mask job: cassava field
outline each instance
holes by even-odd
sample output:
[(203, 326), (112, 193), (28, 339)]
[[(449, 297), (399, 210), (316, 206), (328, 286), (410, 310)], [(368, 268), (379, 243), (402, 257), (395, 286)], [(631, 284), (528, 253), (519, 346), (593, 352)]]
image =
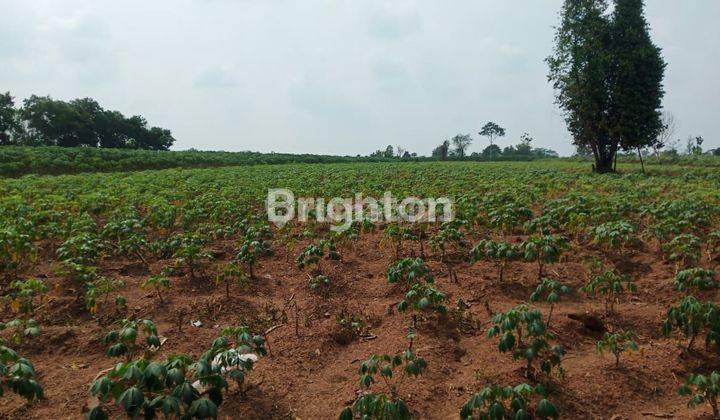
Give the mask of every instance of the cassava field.
[[(706, 167), (653, 166), (645, 177), (635, 165), (619, 165), (620, 175), (591, 175), (587, 164), (555, 160), (526, 163), (377, 163), (303, 164), (60, 176), (37, 176), (0, 180), (0, 275), (2, 279), (1, 416), (9, 418), (95, 418), (135, 417), (349, 419), (362, 413), (417, 418), (660, 418), (712, 418), (712, 390), (717, 394), (720, 378), (709, 373), (720, 370), (720, 314), (717, 270), (720, 263), (720, 170)], [(381, 197), (386, 190), (396, 196), (453, 197), (455, 221), (442, 224), (377, 224), (358, 222), (342, 234), (331, 231), (328, 224), (292, 222), (280, 228), (268, 223), (263, 204), (268, 188), (288, 188), (301, 197), (352, 197), (356, 193)]]

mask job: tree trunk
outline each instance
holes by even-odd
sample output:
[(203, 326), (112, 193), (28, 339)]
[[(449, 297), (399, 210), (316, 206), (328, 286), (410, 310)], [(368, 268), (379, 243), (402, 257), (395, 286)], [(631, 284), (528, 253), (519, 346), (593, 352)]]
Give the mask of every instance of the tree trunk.
[(617, 151), (614, 155), (613, 162), (613, 172), (616, 172), (617, 170)]
[(595, 172), (600, 173), (610, 173), (614, 171), (613, 166), (613, 162), (615, 154), (611, 154), (603, 156), (601, 155), (595, 158)]
[(638, 155), (641, 165), (643, 175), (647, 174), (645, 172), (644, 163), (641, 151), (641, 150), (638, 146), (637, 152), (638, 150)]

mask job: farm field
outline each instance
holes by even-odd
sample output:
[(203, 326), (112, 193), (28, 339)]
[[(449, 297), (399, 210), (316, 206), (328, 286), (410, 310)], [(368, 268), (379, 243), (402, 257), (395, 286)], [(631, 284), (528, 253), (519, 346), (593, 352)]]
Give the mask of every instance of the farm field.
[[(457, 418), (468, 401), (476, 400), (475, 415), (486, 409), (474, 395), (487, 387), (530, 385), (518, 394), (533, 416), (571, 418), (712, 418), (709, 404), (687, 407), (691, 396), (677, 393), (689, 376), (720, 370), (720, 317), (717, 270), (720, 263), (720, 171), (711, 167), (652, 166), (643, 176), (638, 165), (620, 163), (618, 175), (591, 175), (587, 163), (551, 161), (493, 163), (449, 162), (297, 164), (28, 177), (0, 180), (0, 273), (2, 277), (2, 342), (33, 365), (34, 376), (22, 370), (17, 387), (33, 396), (41, 386), (43, 397), (28, 402), (4, 384), (0, 416), (8, 418), (102, 418), (132, 412), (173, 410), (191, 417), (209, 417), (216, 408), (219, 418), (333, 419), (367, 392), (393, 393), (385, 385), (397, 382), (392, 401), (402, 400), (416, 418)], [(357, 223), (341, 234), (331, 231), (328, 224), (292, 222), (280, 228), (268, 223), (263, 204), (268, 188), (288, 188), (301, 197), (351, 197), (356, 193), (379, 197), (391, 190), (394, 196), (453, 197), (455, 221), (423, 225)], [(373, 367), (372, 355), (402, 355), (391, 379), (375, 373), (369, 388), (361, 386), (360, 366)], [(227, 356), (240, 347), (258, 356), (253, 365)], [(26, 363), (2, 351), (3, 370)], [(210, 364), (220, 354), (229, 359), (227, 372)]]

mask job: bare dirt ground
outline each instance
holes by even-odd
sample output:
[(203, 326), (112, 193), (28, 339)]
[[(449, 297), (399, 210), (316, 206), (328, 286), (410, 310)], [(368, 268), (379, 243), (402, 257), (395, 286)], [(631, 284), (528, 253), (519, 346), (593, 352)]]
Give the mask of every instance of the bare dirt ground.
[[(124, 280), (127, 286), (119, 292), (128, 299), (128, 313), (115, 313), (111, 302), (92, 317), (63, 289), (51, 263), (41, 263), (26, 275), (44, 278), (54, 288), (49, 301), (40, 312), (42, 334), (15, 349), (34, 363), (45, 392), (44, 400), (28, 404), (8, 392), (0, 401), (0, 416), (7, 418), (82, 418), (90, 403), (88, 387), (98, 373), (117, 362), (107, 357), (101, 340), (117, 318), (143, 317), (154, 320), (161, 336), (167, 338), (157, 358), (174, 353), (202, 354), (224, 326), (247, 325), (257, 333), (276, 327), (268, 334), (270, 354), (259, 361), (250, 375), (245, 393), (232, 385), (220, 410), (220, 418), (266, 418), (333, 419), (355, 398), (359, 389), (357, 368), (369, 355), (404, 351), (410, 316), (394, 310), (404, 291), (386, 282), (386, 271), (394, 252), (381, 246), (380, 234), (367, 234), (350, 247), (340, 249), (342, 261), (323, 263), (334, 284), (328, 297), (310, 291), (307, 273), (295, 267), (294, 258), (305, 244), (302, 240), (293, 248), (275, 247), (275, 256), (263, 259), (256, 269), (256, 278), (249, 287), (232, 286), (230, 299), (214, 281), (218, 263), (229, 260), (237, 253), (232, 241), (216, 241), (209, 247), (219, 256), (205, 274), (190, 284), (186, 278), (175, 278), (164, 305), (160, 305), (152, 292), (138, 287), (145, 278), (171, 264), (170, 260), (151, 262), (150, 267), (112, 257), (101, 262), (103, 274)], [(690, 371), (720, 369), (718, 358), (698, 345), (696, 351), (686, 355), (679, 347), (680, 337), (663, 338), (661, 328), (667, 307), (681, 297), (671, 286), (675, 266), (663, 262), (654, 245), (644, 245), (616, 263), (637, 280), (638, 294), (616, 306), (616, 315), (604, 317), (602, 301), (574, 293), (555, 308), (552, 329), (567, 350), (564, 378), (555, 379), (549, 398), (559, 407), (562, 418), (709, 418), (709, 407), (686, 408), (687, 399), (678, 395), (678, 387)], [(497, 268), (491, 263), (457, 264), (458, 283), (450, 281), (444, 264), (431, 257), (427, 260), (436, 278), (437, 288), (446, 294), (449, 309), (460, 300), (469, 306), (462, 319), (439, 324), (433, 317), (420, 323), (414, 345), (417, 353), (428, 361), (427, 374), (403, 384), (400, 392), (417, 418), (458, 418), (460, 408), (474, 392), (489, 384), (515, 385), (526, 381), (522, 362), (498, 351), (497, 340), (485, 337), (492, 312), (502, 311), (527, 301), (537, 279), (536, 264), (510, 263), (503, 284), (497, 284)], [(616, 369), (612, 355), (598, 355), (595, 346), (601, 333), (588, 330), (583, 324), (567, 317), (570, 313), (598, 315), (609, 329), (622, 328), (635, 330), (642, 351), (623, 356), (621, 366)], [(583, 260), (592, 255), (602, 255), (597, 249), (578, 248), (576, 243), (561, 263), (549, 265), (546, 273), (577, 289), (588, 279)], [(337, 319), (343, 313), (361, 316), (367, 327), (362, 337), (348, 337), (339, 330)], [(53, 261), (51, 250), (46, 249), (40, 260)], [(202, 327), (189, 326), (190, 320), (201, 320)], [(191, 314), (181, 318), (177, 314), (183, 307)], [(408, 256), (419, 251), (406, 246), (404, 252)], [(705, 266), (716, 269), (717, 262), (702, 261)], [(713, 292), (701, 297), (718, 300)], [(536, 305), (547, 313), (547, 304)]]

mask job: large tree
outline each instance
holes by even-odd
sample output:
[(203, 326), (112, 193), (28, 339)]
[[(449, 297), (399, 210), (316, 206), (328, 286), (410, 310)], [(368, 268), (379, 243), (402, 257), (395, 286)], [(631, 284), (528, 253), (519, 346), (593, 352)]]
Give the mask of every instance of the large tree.
[(12, 133), (16, 128), (17, 123), (16, 112), (14, 105), (14, 100), (9, 92), (0, 95), (0, 145), (12, 144)]
[(169, 130), (156, 127), (148, 127), (146, 119), (140, 116), (134, 116), (127, 118), (120, 112), (103, 109), (95, 100), (89, 98), (77, 99), (68, 102), (34, 95), (24, 101), (24, 105), (19, 114), (27, 129), (18, 143), (26, 145), (40, 144), (73, 147), (129, 148), (137, 149), (166, 150), (173, 144), (174, 138)]
[(576, 146), (588, 146), (592, 151), (595, 161), (595, 169), (600, 172), (612, 171), (613, 160), (619, 144), (610, 137), (607, 113), (609, 105), (609, 96), (607, 86), (610, 63), (609, 51), (610, 41), (610, 24), (605, 15), (607, 8), (607, 2), (603, 0), (566, 0), (561, 11), (561, 23), (557, 28), (554, 54), (547, 59), (550, 71), (548, 76), (556, 92), (556, 102), (565, 113), (566, 124)]
[(455, 155), (462, 158), (466, 156), (467, 149), (472, 142), (472, 137), (468, 134), (458, 134), (452, 138), (451, 141), (454, 147), (453, 151)]
[[(488, 137), (490, 146), (494, 146), (494, 140), (500, 137), (504, 137), (506, 133), (505, 129), (499, 125), (493, 122), (488, 122), (483, 126), (481, 130), (478, 134), (482, 136)], [(491, 153), (490, 158), (494, 158), (495, 154), (494, 155), (495, 148), (490, 147), (485, 149), (485, 151), (489, 151)], [(497, 149), (499, 150), (499, 146)]]
[(432, 155), (433, 157), (437, 157), (441, 160), (446, 160), (448, 157), (450, 149), (450, 141), (446, 140), (445, 140), (438, 146), (434, 149), (433, 148)]
[(481, 130), (478, 134), (482, 136), (488, 137), (490, 145), (494, 145), (494, 140), (499, 137), (504, 137), (506, 132), (504, 128), (493, 122), (488, 122), (483, 126)]
[(550, 68), (549, 77), (556, 91), (556, 102), (565, 113), (565, 119), (575, 145), (590, 147), (595, 160), (594, 170), (601, 173), (613, 171), (613, 162), (619, 148), (627, 150), (653, 145), (662, 127), (659, 111), (663, 94), (662, 81), (665, 66), (658, 48), (652, 44), (644, 17), (642, 0), (615, 0), (614, 12), (609, 15), (607, 0), (566, 0), (561, 13), (561, 23), (557, 28), (554, 54), (547, 59)]
[(662, 82), (664, 75), (665, 63), (658, 47), (654, 45), (650, 37), (648, 24), (644, 16), (644, 0), (615, 0), (615, 6), (612, 17), (611, 48), (612, 67), (610, 73), (611, 98), (609, 112), (611, 134), (625, 151), (636, 150), (642, 161), (641, 148), (657, 146), (663, 127), (661, 110), (664, 93)]

